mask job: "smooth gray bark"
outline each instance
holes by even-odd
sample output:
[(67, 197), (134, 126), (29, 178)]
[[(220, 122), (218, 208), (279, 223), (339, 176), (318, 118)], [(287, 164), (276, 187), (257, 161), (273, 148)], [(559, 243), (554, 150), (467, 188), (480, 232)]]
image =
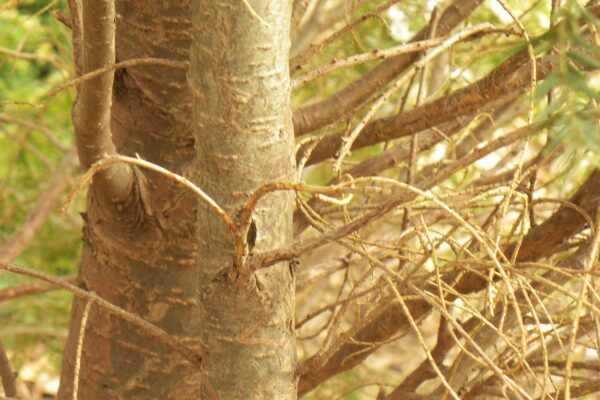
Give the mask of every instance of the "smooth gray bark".
[[(294, 135), (291, 121), (290, 86), (288, 63), (291, 0), (221, 1), (197, 0), (193, 8), (193, 38), (190, 73), (193, 101), (193, 129), (198, 155), (195, 176), (201, 187), (233, 217), (238, 218), (250, 195), (266, 182), (292, 181), (294, 174)], [(208, 396), (215, 394), (222, 399), (296, 399), (294, 311), (294, 272), (286, 262), (244, 278), (244, 266), (234, 266), (234, 242), (227, 227), (212, 210), (200, 208), (198, 215), (201, 230), (199, 287), (201, 311), (201, 337), (206, 348), (205, 369)], [(265, 196), (258, 204), (248, 242), (250, 252), (272, 250), (290, 244), (292, 237), (292, 221), (293, 193), (277, 192)]]

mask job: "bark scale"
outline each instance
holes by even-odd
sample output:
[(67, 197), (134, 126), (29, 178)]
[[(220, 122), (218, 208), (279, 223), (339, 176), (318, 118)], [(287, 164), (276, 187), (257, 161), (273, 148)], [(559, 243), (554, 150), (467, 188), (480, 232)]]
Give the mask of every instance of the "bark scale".
[[(193, 39), (190, 69), (193, 103), (193, 128), (198, 156), (195, 177), (200, 186), (233, 217), (238, 218), (247, 200), (254, 191), (267, 182), (292, 181), (294, 176), (294, 137), (291, 118), (288, 57), (290, 36), (291, 0), (221, 1), (199, 0), (194, 2), (193, 19)], [(200, 245), (200, 272), (201, 336), (207, 351), (205, 358), (205, 375), (209, 386), (206, 396), (212, 391), (221, 399), (296, 399), (294, 311), (294, 273), (287, 262), (254, 274), (247, 280), (237, 276), (233, 268), (234, 242), (226, 226), (211, 210), (201, 208), (198, 214), (199, 224), (203, 233)], [(292, 237), (293, 193), (277, 192), (263, 197), (254, 213), (253, 226), (248, 239), (250, 251), (266, 251), (290, 244)]]

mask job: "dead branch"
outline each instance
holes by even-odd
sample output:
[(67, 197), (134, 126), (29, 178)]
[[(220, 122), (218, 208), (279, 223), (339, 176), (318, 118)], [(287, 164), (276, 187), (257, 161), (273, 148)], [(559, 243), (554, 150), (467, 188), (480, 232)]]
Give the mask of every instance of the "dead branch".
[[(411, 53), (387, 60), (348, 86), (329, 97), (312, 105), (301, 108), (294, 112), (294, 131), (297, 136), (305, 134), (330, 124), (364, 104), (375, 93), (386, 84), (411, 65), (419, 57), (420, 53)], [(446, 8), (440, 17), (436, 32), (438, 36), (445, 36), (458, 25), (476, 8), (481, 4), (484, 0), (456, 0)], [(411, 42), (417, 42), (428, 38), (430, 27), (426, 26), (418, 34), (414, 36)]]
[[(519, 93), (529, 87), (531, 77), (527, 51), (523, 50), (509, 58), (502, 64), (480, 80), (447, 96), (438, 99), (396, 116), (379, 119), (367, 124), (352, 146), (353, 150), (409, 135), (474, 112), (490, 102), (510, 93)], [(343, 144), (347, 132), (343, 131), (324, 138), (319, 142), (311, 153), (307, 164), (314, 164), (333, 156)], [(558, 57), (553, 55), (540, 58), (537, 63), (538, 81), (547, 76), (558, 63)]]
[[(332, 376), (356, 366), (378, 348), (376, 344), (384, 341), (400, 330), (407, 328), (408, 323), (399, 307), (395, 304), (387, 304), (383, 303), (371, 312), (369, 318), (365, 318), (362, 324), (354, 327), (342, 336), (344, 342), (325, 364), (321, 365), (315, 364), (313, 359), (309, 359), (302, 363), (300, 369), (302, 373), (299, 383), (299, 394), (304, 394), (319, 384)], [(519, 261), (535, 260), (543, 256), (548, 257), (556, 251), (556, 246), (572, 235), (584, 228), (586, 220), (571, 208), (561, 207), (553, 216), (528, 232), (521, 245), (518, 257)], [(587, 179), (570, 201), (594, 215), (600, 202), (600, 197), (595, 189), (600, 186), (600, 171), (595, 170)], [(470, 272), (460, 279), (455, 287), (456, 292), (466, 294), (476, 292), (486, 287), (487, 281), (476, 274)], [(412, 300), (407, 302), (413, 318), (417, 319), (426, 315), (432, 310), (424, 300)], [(510, 256), (511, 252), (509, 248), (505, 253)]]

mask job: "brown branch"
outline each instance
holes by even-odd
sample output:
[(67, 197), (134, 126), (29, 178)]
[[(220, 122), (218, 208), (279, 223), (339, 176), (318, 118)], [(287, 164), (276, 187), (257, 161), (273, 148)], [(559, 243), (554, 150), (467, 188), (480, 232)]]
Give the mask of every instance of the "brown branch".
[(66, 153), (69, 151), (69, 147), (63, 144), (55, 135), (51, 130), (44, 126), (42, 124), (40, 121), (17, 118), (4, 114), (0, 114), (0, 121), (7, 123), (11, 123), (17, 125), (22, 128), (28, 131), (33, 132), (39, 132), (45, 137), (56, 147), (63, 152)]
[[(384, 60), (399, 56), (399, 55), (425, 51), (440, 46), (447, 40), (449, 36), (444, 36), (403, 44), (389, 48), (372, 50), (372, 51), (353, 55), (344, 59), (336, 60), (318, 67), (292, 80), (292, 89), (296, 89), (310, 82), (336, 71), (346, 68), (376, 60)], [(486, 29), (478, 32), (472, 32), (461, 37), (458, 41), (469, 41), (477, 39), (486, 34), (494, 33), (511, 34), (515, 32), (511, 29), (503, 28), (498, 28), (491, 26)]]
[[(586, 226), (586, 219), (576, 209), (566, 206), (561, 206), (552, 216), (539, 225), (531, 229), (525, 237), (517, 258), (518, 261), (533, 260), (548, 256), (553, 248), (561, 244), (564, 240), (581, 231)], [(594, 219), (600, 201), (600, 169), (595, 169), (588, 177), (575, 194), (569, 201), (585, 211)]]
[(71, 17), (65, 14), (63, 10), (56, 10), (52, 12), (53, 17), (67, 27), (67, 28), (72, 29), (72, 24)]
[[(597, 372), (600, 373), (600, 362), (588, 361), (574, 361), (572, 366), (576, 369), (579, 369)], [(563, 360), (548, 360), (547, 362), (549, 366), (554, 367), (560, 370), (564, 370), (566, 366), (566, 362)], [(535, 359), (528, 362), (532, 366), (543, 366), (545, 362), (541, 359)]]
[(291, 34), (292, 38), (294, 37), (306, 12), (307, 8), (309, 4), (310, 0), (293, 0), (292, 8), (291, 27)]
[[(374, 175), (395, 166), (409, 158), (411, 154), (411, 142), (403, 142), (364, 161), (344, 172), (354, 178)], [(421, 152), (428, 150), (437, 144), (445, 140), (449, 140), (458, 133), (474, 119), (476, 115), (467, 115), (418, 133), (419, 140), (415, 150)], [(493, 113), (493, 121), (504, 112), (508, 104), (515, 100), (516, 95), (509, 95), (484, 107), (479, 113)], [(309, 225), (308, 221), (300, 210), (296, 210), (294, 214), (294, 235), (299, 236)], [(474, 138), (487, 134), (488, 130), (493, 128), (493, 124), (487, 119), (474, 130)], [(430, 177), (435, 172), (433, 168), (426, 168), (419, 172), (420, 177)], [(467, 155), (467, 151), (453, 154), (457, 159)], [(336, 177), (327, 184), (329, 185), (339, 183)], [(308, 204), (312, 207), (317, 203), (311, 199)], [(314, 210), (319, 212), (319, 207)]]
[[(316, 365), (311, 358), (302, 363), (300, 369), (302, 373), (297, 390), (301, 396), (322, 382), (341, 372), (352, 368), (360, 363), (379, 347), (378, 343), (384, 342), (401, 329), (409, 325), (399, 306), (395, 304), (382, 304), (371, 313), (361, 326), (353, 328), (343, 336), (346, 340), (324, 365)], [(558, 245), (569, 237), (583, 229), (586, 223), (584, 218), (570, 207), (563, 206), (550, 218), (528, 232), (521, 245), (518, 260), (522, 262), (550, 256), (555, 252)], [(570, 201), (583, 209), (594, 217), (600, 201), (600, 170), (594, 170)], [(487, 282), (481, 277), (473, 273), (467, 273), (457, 284), (455, 288), (458, 292), (465, 294), (472, 293), (483, 289)], [(412, 300), (407, 302), (413, 318), (417, 319), (426, 315), (431, 311), (431, 307), (423, 300)], [(510, 250), (505, 252), (510, 256)]]
[[(354, 126), (351, 132), (344, 131), (332, 136), (326, 137), (323, 141), (319, 142), (311, 155), (311, 160), (314, 155), (314, 151), (318, 152), (321, 145), (329, 139), (335, 137), (339, 142), (339, 146), (336, 146), (334, 172), (340, 171), (341, 164), (346, 156), (349, 155), (351, 149), (355, 147), (355, 143), (361, 140), (363, 132), (374, 115), (403, 84), (420, 70), (424, 69), (426, 64), (438, 55), (465, 38), (488, 32), (497, 32), (497, 28), (488, 23), (483, 23), (462, 30), (448, 37), (438, 46), (425, 54), (416, 62), (411, 67), (408, 71), (390, 85), (373, 101), (368, 110), (359, 123)], [(418, 129), (412, 133), (417, 133), (420, 129)], [(397, 129), (398, 125), (393, 127)], [(451, 117), (446, 120), (453, 119)]]
[[(81, 164), (86, 169), (106, 155), (115, 155), (116, 151), (110, 128), (112, 92), (114, 73), (111, 68), (94, 79), (81, 82), (72, 115), (77, 150)], [(102, 68), (112, 67), (115, 61), (115, 6), (112, 0), (94, 0), (85, 2), (82, 8), (83, 56), (82, 71), (83, 75)], [(95, 192), (101, 202), (111, 208), (122, 205), (135, 191), (133, 170), (129, 165), (121, 163), (101, 172), (93, 183), (99, 187)], [(78, 0), (71, 2), (73, 16), (77, 15)], [(75, 21), (73, 17), (73, 32), (75, 41)]]
[[(400, 0), (389, 0), (370, 12), (362, 15), (358, 18), (350, 22), (340, 29), (330, 34), (321, 42), (312, 44), (306, 51), (294, 57), (290, 61), (290, 72), (293, 74), (301, 69), (306, 62), (324, 48), (334, 42), (340, 37), (349, 32), (353, 32), (359, 25), (372, 18), (379, 19), (379, 14), (385, 11)], [(319, 9), (325, 4), (321, 3), (317, 8), (315, 14), (323, 11)], [(346, 7), (343, 3), (341, 6)], [(343, 16), (343, 11), (341, 15)]]
[[(572, 385), (570, 392), (570, 398), (577, 398), (587, 396), (600, 391), (600, 379), (592, 379), (576, 385)], [(553, 394), (553, 397), (558, 399), (563, 398), (565, 393), (564, 389), (558, 392)]]
[(68, 88), (79, 85), (83, 82), (92, 80), (108, 72), (113, 72), (122, 69), (129, 68), (134, 66), (157, 65), (181, 69), (187, 69), (190, 64), (186, 61), (176, 61), (168, 59), (149, 57), (143, 58), (135, 58), (105, 66), (105, 67), (94, 70), (81, 75), (76, 78), (62, 83), (56, 86), (46, 93), (44, 97), (52, 97), (65, 90)]
[[(529, 87), (531, 77), (528, 53), (526, 49), (512, 56), (482, 79), (449, 95), (425, 104), (410, 111), (391, 117), (383, 118), (369, 123), (363, 130), (352, 146), (352, 151), (361, 148), (412, 134), (452, 120), (460, 116), (471, 114), (490, 102), (508, 94), (522, 91)], [(317, 163), (333, 156), (342, 145), (346, 134), (345, 130), (324, 138), (312, 152), (307, 164)], [(558, 58), (555, 54), (541, 58), (537, 62), (537, 79), (540, 80), (546, 77), (558, 63)]]
[(27, 60), (50, 61), (50, 59), (40, 55), (33, 53), (27, 53), (0, 46), (0, 54), (2, 54), (16, 58), (19, 58)]
[[(386, 400), (403, 400), (402, 395), (407, 392), (414, 392), (423, 381), (437, 377), (429, 361), (423, 360), (420, 365), (409, 374), (400, 385), (395, 388), (386, 398)], [(431, 353), (435, 361), (438, 365), (442, 365), (444, 359), (448, 353), (453, 347), (454, 343), (454, 338), (449, 332), (449, 322), (441, 316), (439, 324), (436, 344)], [(464, 331), (471, 331), (479, 322), (478, 318), (473, 317), (462, 324)]]
[(41, 196), (24, 221), (21, 225), (6, 241), (0, 248), (0, 260), (7, 262), (13, 261), (27, 246), (31, 241), (37, 232), (46, 220), (53, 208), (57, 206), (60, 201), (61, 195), (67, 186), (77, 167), (75, 150), (71, 150), (57, 167), (55, 172), (49, 179), (41, 192)]
[(72, 34), (73, 57), (76, 73), (78, 76), (82, 73), (83, 67), (83, 41), (82, 18), (82, 7), (81, 0), (68, 0), (69, 8), (71, 12), (70, 23)]
[[(537, 82), (547, 77), (559, 63), (559, 55), (551, 54), (538, 58), (533, 69), (529, 46), (511, 56), (486, 76), (478, 81), (443, 97), (404, 113), (370, 122), (362, 131), (360, 135), (353, 143), (352, 150), (358, 149), (412, 134), (454, 119), (458, 116), (466, 115), (474, 112), (490, 102), (510, 93), (519, 93), (530, 87), (533, 79)], [(321, 162), (335, 155), (344, 144), (347, 134), (344, 130), (323, 138), (312, 151), (306, 165)], [(590, 6), (586, 11), (592, 13), (597, 16), (600, 12), (600, 5)], [(299, 149), (299, 154), (305, 154), (306, 145)], [(296, 134), (307, 133), (300, 130), (296, 130)], [(342, 103), (336, 105), (339, 109), (343, 109)], [(532, 70), (536, 73), (536, 77), (532, 77)], [(553, 31), (560, 27), (557, 24)]]
[(293, 57), (306, 50), (315, 39), (322, 33), (344, 18), (348, 11), (348, 4), (344, 2), (339, 3), (339, 4), (328, 9), (324, 7), (329, 4), (326, 0), (322, 0), (314, 9), (309, 18), (295, 29), (293, 21), (291, 34), (292, 44), (290, 51), (290, 56)]
[[(574, 277), (573, 276), (562, 272), (562, 269), (583, 270), (590, 251), (591, 246), (581, 245), (578, 250), (561, 261), (558, 265), (558, 270), (554, 270), (544, 273), (545, 280), (556, 284), (555, 288), (543, 288), (544, 282), (538, 282), (531, 287), (533, 291), (540, 291), (544, 290), (546, 296), (550, 295), (556, 288), (565, 284)], [(486, 350), (499, 340), (496, 331), (500, 326), (504, 332), (514, 329), (522, 322), (520, 316), (516, 314), (512, 308), (508, 308), (504, 314), (502, 311), (502, 305), (498, 305), (496, 312), (496, 316), (491, 320), (492, 326), (485, 325), (472, 336), (473, 340), (482, 348)], [(453, 388), (457, 389), (463, 387), (467, 381), (469, 374), (476, 365), (475, 361), (468, 357), (460, 357), (455, 360), (453, 367), (455, 371), (450, 381)], [(518, 302), (526, 303), (525, 296), (529, 296), (523, 290), (515, 294)], [(439, 387), (440, 394), (446, 389)]]
[(295, 242), (290, 247), (256, 255), (254, 260), (255, 268), (266, 268), (280, 261), (293, 259), (304, 253), (344, 237), (377, 220), (401, 204), (414, 200), (419, 195), (429, 200), (434, 200), (434, 196), (424, 192), (430, 189), (440, 182), (450, 177), (457, 172), (483, 157), (503, 147), (522, 139), (543, 126), (548, 121), (543, 121), (517, 129), (472, 152), (468, 155), (441, 170), (433, 176), (422, 179), (413, 187), (400, 182), (393, 182), (406, 191), (402, 194), (376, 207), (374, 211), (369, 212), (343, 226), (325, 233), (319, 236)]
[(15, 377), (13, 372), (1, 338), (0, 339), (0, 376), (4, 393), (7, 397), (16, 397), (17, 394), (16, 387)]
[[(36, 283), (24, 284), (23, 285), (8, 287), (0, 290), (0, 302), (13, 299), (24, 296), (33, 295), (61, 289), (55, 285), (43, 282)], [(70, 275), (60, 278), (67, 283), (76, 284), (79, 278), (75, 275)]]
[[(303, 135), (330, 124), (364, 104), (372, 95), (406, 69), (419, 57), (421, 53), (409, 53), (387, 60), (376, 67), (348, 86), (329, 97), (312, 105), (301, 108), (294, 112), (294, 127), (296, 136)], [(456, 0), (445, 9), (439, 20), (436, 32), (437, 36), (445, 36), (470, 14), (484, 0)], [(410, 42), (420, 41), (428, 38), (430, 29), (428, 24)]]
[(50, 276), (42, 272), (23, 267), (10, 263), (0, 262), (0, 270), (3, 270), (20, 275), (29, 276), (39, 280), (56, 286), (68, 291), (78, 297), (93, 303), (113, 315), (134, 326), (148, 336), (156, 340), (170, 349), (179, 354), (194, 365), (201, 367), (202, 365), (203, 356), (196, 350), (191, 348), (156, 325), (141, 318), (111, 303), (92, 292), (88, 292), (62, 279)]

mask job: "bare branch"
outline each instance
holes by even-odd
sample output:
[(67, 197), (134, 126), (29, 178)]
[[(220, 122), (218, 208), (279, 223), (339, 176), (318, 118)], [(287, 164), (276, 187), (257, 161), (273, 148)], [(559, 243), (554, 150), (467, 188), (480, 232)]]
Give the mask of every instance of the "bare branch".
[(78, 297), (96, 305), (137, 328), (146, 335), (158, 341), (183, 357), (194, 365), (202, 367), (202, 355), (196, 350), (191, 348), (159, 327), (105, 300), (94, 293), (86, 291), (63, 280), (46, 274), (42, 272), (19, 266), (11, 263), (0, 262), (0, 270), (4, 270), (13, 273), (32, 277), (59, 287), (68, 291)]
[[(376, 92), (414, 62), (418, 57), (420, 53), (413, 53), (403, 55), (387, 60), (348, 86), (329, 97), (312, 105), (304, 107), (294, 112), (294, 129), (297, 136), (306, 134), (329, 124), (364, 104)], [(476, 8), (481, 4), (484, 0), (456, 0), (446, 8), (440, 17), (436, 32), (437, 36), (444, 36), (457, 26)], [(411, 42), (417, 42), (428, 38), (430, 27), (426, 26), (418, 34), (414, 36)]]
[[(487, 23), (470, 27), (451, 36), (442, 41), (441, 44), (426, 54), (420, 59), (403, 75), (382, 93), (371, 105), (367, 113), (353, 129), (349, 134), (340, 137), (341, 147), (338, 152), (334, 166), (334, 171), (339, 171), (343, 160), (350, 152), (350, 150), (358, 139), (360, 134), (374, 115), (397, 89), (411, 76), (410, 72), (415, 72), (425, 67), (428, 62), (457, 43), (478, 34), (485, 33), (498, 32), (498, 29)], [(319, 144), (313, 152), (312, 156), (319, 151)], [(503, 34), (508, 31), (502, 30)]]
[[(411, 143), (403, 142), (367, 159), (345, 171), (346, 174), (355, 178), (377, 174), (391, 167), (397, 166), (410, 157), (411, 153)], [(414, 150), (418, 152), (422, 152), (430, 149), (438, 143), (446, 141), (452, 146), (452, 137), (456, 135), (477, 116), (467, 115), (418, 133), (421, 138)], [(481, 114), (492, 113), (494, 119), (502, 113), (508, 104), (515, 100), (516, 95), (509, 95), (484, 107), (479, 111)], [(309, 225), (308, 221), (300, 209), (295, 211), (294, 218), (294, 228), (295, 236), (299, 236)], [(474, 135), (478, 138), (485, 135), (494, 125), (490, 123), (481, 123), (474, 131)], [(418, 173), (423, 177), (432, 176), (434, 169), (438, 169), (439, 164), (430, 168), (426, 168)], [(467, 155), (468, 151), (462, 152), (453, 151), (455, 159)], [(307, 203), (318, 212), (319, 208), (315, 201), (312, 199)], [(334, 177), (328, 184), (335, 184), (339, 181)]]
[(311, 43), (321, 34), (336, 23), (343, 19), (346, 15), (348, 6), (346, 1), (342, 1), (337, 5), (327, 9), (324, 7), (329, 3), (325, 0), (320, 0), (314, 12), (310, 13), (310, 17), (305, 22), (298, 26), (294, 26), (294, 22), (292, 20), (292, 44), (289, 55), (293, 57), (306, 50)]
[(159, 58), (145, 57), (147, 58), (135, 58), (110, 65), (88, 72), (73, 79), (58, 85), (45, 94), (46, 97), (51, 97), (55, 96), (62, 91), (74, 86), (80, 85), (84, 82), (92, 80), (101, 76), (109, 72), (113, 72), (117, 70), (136, 66), (151, 65), (158, 65), (181, 69), (186, 69), (190, 66), (188, 62), (177, 61)]
[(81, 74), (83, 70), (83, 42), (82, 11), (82, 7), (81, 0), (68, 0), (69, 8), (71, 12), (70, 22), (72, 33), (73, 55), (74, 62), (77, 75)]
[[(474, 112), (486, 104), (510, 93), (521, 92), (528, 87), (531, 81), (527, 50), (523, 50), (509, 58), (502, 64), (480, 80), (447, 96), (438, 99), (396, 116), (379, 119), (367, 124), (355, 141), (352, 150), (358, 149), (385, 141), (409, 135), (437, 125)], [(312, 152), (307, 164), (314, 164), (333, 156), (343, 144), (346, 133), (342, 131), (324, 138), (320, 141)], [(555, 54), (538, 59), (537, 67), (538, 79), (542, 79), (547, 76), (558, 63), (558, 58)]]
[(52, 12), (52, 14), (56, 20), (60, 22), (64, 25), (70, 29), (72, 29), (72, 24), (71, 17), (65, 14), (63, 10), (56, 10)]
[[(426, 50), (441, 46), (450, 38), (448, 37), (438, 37), (431, 39), (427, 39), (400, 45), (384, 49), (376, 49), (367, 53), (357, 54), (341, 60), (335, 60), (332, 62), (316, 68), (297, 78), (292, 81), (292, 88), (296, 89), (312, 81), (330, 73), (357, 65), (376, 60), (384, 60), (406, 54), (417, 52), (422, 52)], [(479, 29), (472, 31), (473, 27), (458, 33), (457, 41), (468, 41), (479, 37), (483, 34), (497, 33), (509, 34), (515, 32), (511, 29), (479, 26)], [(448, 44), (445, 46), (450, 46), (453, 44)]]
[[(365, 319), (365, 323), (352, 329), (347, 333), (346, 340), (324, 365), (317, 365), (310, 359), (304, 362), (301, 368), (304, 372), (299, 383), (299, 394), (305, 393), (320, 383), (334, 375), (357, 365), (379, 347), (375, 344), (383, 342), (399, 330), (407, 327), (408, 323), (397, 305), (393, 304), (383, 304), (372, 312), (370, 318)], [(554, 253), (558, 244), (575, 233), (580, 231), (585, 225), (585, 219), (569, 207), (561, 207), (553, 216), (527, 233), (520, 248), (518, 261), (534, 260), (543, 256), (547, 257)], [(594, 214), (600, 202), (600, 195), (596, 189), (600, 186), (600, 170), (595, 170), (577, 192), (569, 201)], [(483, 289), (487, 282), (475, 273), (468, 273), (455, 286), (456, 291), (464, 294), (476, 292)], [(415, 320), (425, 315), (432, 309), (424, 300), (414, 300), (407, 303)], [(510, 257), (510, 249), (506, 253)]]
[[(0, 290), (0, 302), (17, 298), (24, 296), (37, 294), (55, 290), (60, 290), (61, 288), (55, 285), (43, 282), (36, 282), (38, 283), (25, 284), (18, 286), (14, 286), (5, 288)], [(62, 278), (61, 279), (68, 283), (75, 284), (78, 282), (78, 277), (75, 275), (70, 275)]]
[[(86, 169), (105, 155), (115, 155), (116, 151), (112, 138), (110, 127), (110, 110), (112, 98), (112, 90), (114, 74), (112, 68), (115, 61), (115, 6), (112, 0), (94, 0), (85, 2), (82, 8), (83, 58), (83, 67), (82, 72), (86, 74), (106, 67), (111, 68), (92, 80), (83, 81), (79, 88), (77, 99), (73, 107), (72, 116), (78, 155), (82, 166)], [(100, 173), (95, 183), (100, 186), (96, 193), (105, 205), (112, 207), (124, 202), (133, 194), (134, 178), (131, 168), (125, 164), (118, 164), (113, 167)], [(70, 5), (79, 4), (76, 0)]]
[(174, 173), (162, 167), (147, 161), (141, 159), (118, 155), (110, 155), (100, 159), (93, 164), (84, 175), (76, 186), (69, 195), (61, 210), (62, 214), (67, 211), (74, 199), (76, 194), (81, 190), (83, 186), (92, 181), (93, 177), (97, 174), (101, 174), (103, 170), (111, 168), (114, 164), (128, 164), (138, 166), (161, 174), (177, 182), (191, 190), (217, 214), (228, 227), (233, 238), (237, 241), (242, 241), (239, 238), (239, 230), (234, 220), (209, 196), (200, 188), (184, 177)]
[[(400, 182), (389, 180), (385, 181), (403, 188), (405, 192), (378, 206), (374, 210), (359, 217), (347, 224), (317, 237), (294, 243), (288, 249), (280, 249), (256, 256), (257, 268), (264, 268), (270, 266), (279, 261), (292, 259), (307, 251), (312, 250), (330, 242), (337, 240), (350, 234), (382, 217), (401, 204), (411, 201), (420, 195), (429, 200), (435, 201), (434, 197), (423, 191), (427, 191), (437, 184), (478, 159), (498, 149), (521, 139), (543, 126), (543, 123), (535, 123), (518, 129), (473, 152), (443, 169), (433, 176), (421, 180), (413, 187)], [(371, 177), (374, 182), (384, 178)]]
[(292, 74), (300, 70), (305, 63), (322, 49), (335, 41), (343, 35), (354, 30), (359, 25), (372, 18), (378, 18), (379, 14), (383, 12), (399, 1), (400, 0), (388, 0), (387, 2), (379, 6), (371, 12), (363, 15), (347, 24), (339, 30), (334, 32), (324, 39), (322, 42), (313, 44), (304, 52), (294, 57), (290, 61), (290, 71)]

